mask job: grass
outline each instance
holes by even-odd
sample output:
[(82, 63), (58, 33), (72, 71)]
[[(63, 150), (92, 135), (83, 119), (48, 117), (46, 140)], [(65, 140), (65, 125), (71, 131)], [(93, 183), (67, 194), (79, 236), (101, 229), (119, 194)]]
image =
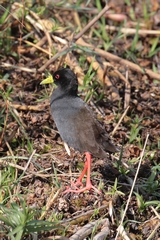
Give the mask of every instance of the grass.
[(106, 192), (107, 195), (111, 195), (112, 197), (113, 198), (118, 195), (120, 195), (124, 196), (125, 194), (117, 189), (121, 187), (118, 186), (118, 181), (116, 177), (114, 184), (111, 188), (110, 191)]
[(94, 97), (96, 100), (97, 101), (101, 100), (102, 98), (103, 100), (104, 93), (99, 94), (97, 90), (101, 87), (99, 85), (95, 78), (96, 72), (96, 70), (95, 72), (92, 66), (92, 62), (91, 65), (90, 65), (88, 70), (84, 77), (83, 84), (83, 85), (79, 87), (80, 90), (86, 92), (86, 95), (84, 101), (87, 102)]
[(157, 211), (160, 207), (160, 202), (155, 200), (153, 201), (146, 201), (142, 198), (144, 197), (142, 196), (137, 193), (135, 193), (137, 201), (137, 204), (139, 212), (144, 212), (144, 210), (146, 210), (148, 206), (156, 206)]
[[(16, 240), (38, 237), (61, 235), (69, 237), (75, 233), (77, 228), (82, 228), (88, 223), (93, 222), (99, 218), (103, 219), (112, 212), (109, 220), (111, 230), (108, 238), (116, 238), (116, 230), (121, 223), (124, 230), (129, 235), (135, 234), (136, 230), (129, 227), (132, 220), (129, 214), (123, 210), (128, 203), (134, 213), (132, 217), (138, 226), (140, 239), (147, 239), (150, 235), (153, 239), (157, 239), (157, 225), (145, 234), (143, 232), (143, 226), (159, 213), (160, 203), (160, 182), (159, 178), (160, 170), (158, 159), (160, 141), (158, 135), (158, 91), (159, 81), (147, 75), (139, 74), (129, 68), (129, 82), (131, 86), (131, 95), (130, 108), (127, 114), (128, 120), (123, 119), (114, 135), (114, 140), (118, 145), (123, 146), (123, 151), (114, 158), (108, 157), (114, 170), (108, 179), (109, 171), (102, 176), (97, 166), (101, 165), (98, 160), (93, 163), (93, 172), (92, 177), (93, 181), (102, 191), (102, 196), (97, 196), (92, 193), (75, 196), (62, 196), (61, 191), (71, 178), (68, 173), (71, 160), (64, 151), (63, 146), (49, 112), (49, 103), (43, 106), (48, 99), (53, 87), (45, 88), (40, 86), (40, 82), (44, 77), (45, 73), (53, 71), (60, 65), (69, 65), (76, 71), (79, 78), (83, 75), (83, 83), (79, 88), (79, 94), (89, 105), (91, 100), (96, 103), (96, 113), (100, 114), (102, 119), (109, 124), (104, 127), (111, 133), (117, 121), (123, 113), (124, 85), (123, 81), (112, 71), (115, 67), (124, 77), (127, 66), (116, 61), (103, 57), (90, 48), (81, 46), (76, 42), (72, 42), (73, 36), (82, 28), (104, 7), (101, 0), (87, 1), (87, 5), (82, 5), (82, 1), (73, 2), (61, 1), (53, 6), (37, 3), (33, 6), (29, 6), (22, 3), (23, 7), (17, 3), (17, 10), (13, 13), (13, 3), (8, 3), (0, 7), (0, 58), (2, 63), (9, 63), (13, 66), (23, 66), (27, 69), (37, 68), (36, 73), (27, 72), (12, 68), (1, 66), (0, 75), (0, 126), (0, 237)], [(99, 20), (82, 35), (83, 40), (97, 48), (125, 58), (145, 67), (158, 72), (158, 65), (156, 60), (158, 55), (160, 42), (159, 35), (144, 37), (139, 34), (142, 24), (150, 20), (154, 13), (150, 11), (150, 0), (143, 4), (141, 14), (137, 16), (131, 1), (125, 0), (124, 8), (127, 15), (127, 21), (121, 23), (109, 20), (104, 16)], [(49, 60), (49, 55), (36, 48), (35, 43), (39, 43), (44, 36), (47, 40), (40, 48), (49, 52), (49, 36), (51, 40), (51, 55), (59, 54), (57, 60), (48, 66), (43, 74), (38, 69)], [(140, 153), (144, 145), (147, 131), (151, 133), (146, 147), (141, 166), (147, 164), (146, 168), (137, 176), (133, 193), (128, 200), (137, 167), (141, 157)], [(122, 34), (118, 32), (106, 31), (106, 24), (116, 25), (120, 28), (127, 27), (128, 23), (132, 24), (136, 30), (135, 35)], [(108, 77), (112, 85), (120, 95), (119, 100), (111, 97), (113, 89), (99, 82), (98, 70), (100, 67)], [(51, 17), (56, 24), (50, 30), (48, 35), (38, 27), (39, 21)], [(100, 230), (96, 224), (86, 239), (93, 239)], [(19, 110), (21, 105), (26, 106), (38, 106), (37, 110)], [(75, 155), (71, 166), (80, 165), (79, 160), (83, 156)], [(75, 225), (71, 224), (75, 216), (79, 216), (81, 214)], [(93, 62), (88, 62), (87, 56), (94, 56)], [(30, 51), (32, 46), (28, 43), (34, 44), (34, 55)], [(95, 60), (99, 65), (98, 69), (94, 68)], [(103, 161), (102, 167), (104, 171), (107, 163)], [(145, 93), (148, 93), (148, 98), (143, 100)], [(28, 14), (34, 23), (26, 18)], [(105, 210), (101, 211), (99, 207), (103, 205)], [(77, 177), (72, 168), (72, 176)], [(88, 213), (88, 218), (84, 218), (84, 213)], [(112, 204), (112, 211), (107, 204)], [(151, 22), (153, 29), (157, 27)], [(69, 47), (59, 52), (65, 46)], [(64, 45), (63, 40), (69, 43)], [(39, 106), (43, 108), (39, 112)], [(94, 210), (90, 216), (90, 210)], [(121, 222), (123, 216), (125, 220)]]
[(159, 181), (157, 177), (160, 171), (160, 166), (156, 165), (157, 166), (153, 166), (151, 170), (151, 173), (149, 177), (145, 179), (144, 184), (143, 186), (142, 184), (142, 189), (148, 194), (146, 195), (155, 196), (159, 197), (160, 196), (159, 191), (160, 190)]
[(21, 240), (24, 235), (31, 233), (52, 230), (56, 228), (61, 228), (59, 227), (58, 227), (56, 222), (51, 222), (39, 220), (34, 220), (33, 218), (36, 214), (33, 209), (30, 209), (26, 206), (25, 201), (21, 201), (21, 207), (17, 204), (13, 202), (9, 208), (1, 204), (0, 207), (2, 213), (0, 215), (0, 220), (5, 223), (5, 228), (7, 236), (14, 240)]
[(138, 118), (140, 117), (136, 116), (135, 117), (133, 121), (134, 122), (130, 124), (131, 126), (130, 135), (129, 142), (132, 143), (133, 141), (138, 139), (139, 133), (142, 128), (143, 128), (140, 124), (142, 120)]

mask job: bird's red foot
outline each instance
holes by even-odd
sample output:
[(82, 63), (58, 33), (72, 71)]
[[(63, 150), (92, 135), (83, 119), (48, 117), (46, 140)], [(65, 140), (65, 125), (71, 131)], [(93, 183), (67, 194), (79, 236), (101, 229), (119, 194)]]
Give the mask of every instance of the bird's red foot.
[(64, 194), (72, 192), (75, 193), (80, 193), (91, 190), (92, 189), (94, 189), (95, 192), (99, 194), (101, 194), (101, 192), (95, 187), (90, 183), (85, 186), (86, 187), (81, 188), (81, 189), (76, 186), (75, 185), (76, 189), (72, 189), (72, 185), (71, 188), (69, 188), (62, 193)]
[[(84, 168), (80, 176), (76, 182), (74, 184), (72, 181), (71, 187), (67, 187), (68, 189), (63, 192), (63, 194), (70, 193), (70, 192), (79, 193), (84, 192), (89, 190), (94, 189), (95, 192), (99, 194), (101, 194), (101, 193), (97, 188), (92, 185), (90, 180), (91, 164), (91, 154), (88, 152), (84, 153), (86, 154), (86, 160)], [(82, 177), (83, 179), (84, 175), (87, 171), (87, 178), (86, 185), (84, 188), (82, 182)], [(82, 188), (77, 188), (80, 186), (82, 186)]]
[(80, 186), (83, 186), (82, 180), (81, 182), (79, 179), (75, 182), (71, 182), (71, 187), (74, 188), (75, 187), (76, 188)]
[(67, 190), (72, 189), (72, 190), (76, 190), (80, 188), (77, 187), (82, 186), (83, 188), (83, 183), (81, 181), (77, 180), (74, 184), (73, 180), (71, 183), (71, 188), (70, 186), (66, 186)]

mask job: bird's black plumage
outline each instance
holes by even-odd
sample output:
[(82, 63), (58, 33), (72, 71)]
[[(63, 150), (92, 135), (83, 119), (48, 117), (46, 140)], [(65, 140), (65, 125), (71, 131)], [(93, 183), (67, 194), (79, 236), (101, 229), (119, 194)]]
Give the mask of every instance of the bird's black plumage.
[(61, 137), (69, 146), (81, 152), (88, 152), (96, 157), (103, 158), (107, 157), (107, 152), (115, 153), (117, 149), (111, 142), (107, 133), (104, 128), (93, 115), (92, 112), (86, 103), (77, 95), (78, 91), (78, 84), (77, 77), (71, 69), (67, 68), (61, 68), (53, 74), (53, 78), (55, 83), (58, 87), (52, 93), (50, 102), (51, 108), (51, 113), (55, 122)]

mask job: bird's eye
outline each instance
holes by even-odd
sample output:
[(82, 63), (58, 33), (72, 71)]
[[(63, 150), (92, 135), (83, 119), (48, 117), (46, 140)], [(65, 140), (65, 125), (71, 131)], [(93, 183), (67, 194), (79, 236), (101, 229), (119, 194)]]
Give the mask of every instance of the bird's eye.
[(59, 79), (60, 77), (59, 73), (58, 75), (57, 73), (55, 76), (56, 79)]

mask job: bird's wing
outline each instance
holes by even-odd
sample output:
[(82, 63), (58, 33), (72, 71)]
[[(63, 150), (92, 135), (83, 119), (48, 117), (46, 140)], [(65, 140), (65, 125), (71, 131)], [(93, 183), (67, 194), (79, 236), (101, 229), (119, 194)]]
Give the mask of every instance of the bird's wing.
[(117, 150), (111, 142), (107, 133), (103, 127), (93, 115), (91, 111), (87, 105), (84, 105), (79, 111), (77, 115), (76, 113), (74, 124), (75, 122), (75, 131), (77, 132), (79, 144), (83, 150), (83, 151), (87, 151), (91, 153), (95, 156), (101, 157), (105, 157), (106, 155), (105, 151), (114, 152)]

